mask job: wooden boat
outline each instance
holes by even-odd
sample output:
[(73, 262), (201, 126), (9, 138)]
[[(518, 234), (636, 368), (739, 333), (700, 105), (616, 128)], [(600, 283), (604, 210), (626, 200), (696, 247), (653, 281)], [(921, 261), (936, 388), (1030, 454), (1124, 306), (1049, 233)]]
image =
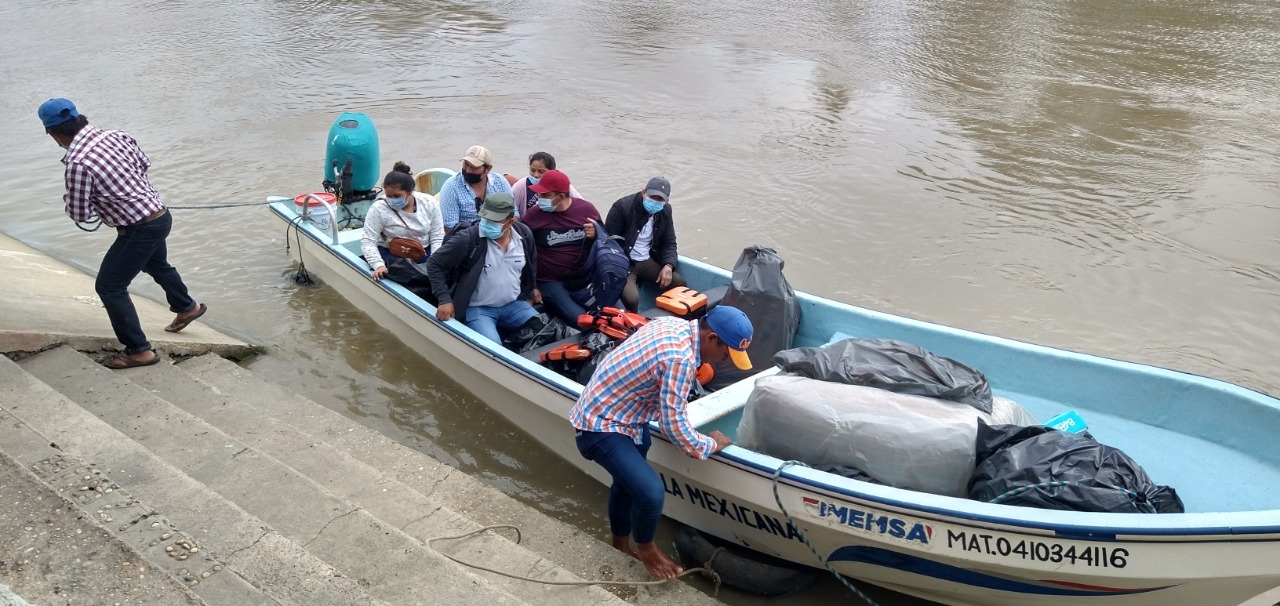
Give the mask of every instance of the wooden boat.
[[(790, 467), (775, 475), (783, 461), (735, 446), (703, 462), (686, 457), (655, 428), (650, 460), (667, 484), (666, 515), (699, 530), (766, 554), (817, 567), (817, 552), (837, 573), (940, 603), (969, 606), (1064, 604), (1234, 606), (1280, 585), (1280, 447), (1280, 401), (1271, 396), (1209, 378), (1009, 340), (872, 311), (797, 292), (803, 310), (796, 346), (823, 345), (839, 335), (900, 339), (983, 370), (997, 395), (1013, 398), (1043, 420), (1071, 408), (1088, 418), (1093, 435), (1135, 457), (1158, 483), (1175, 486), (1189, 513), (1152, 515), (1067, 512), (998, 505), (874, 485), (802, 467)], [(269, 205), (274, 217), (297, 228), (295, 259), (419, 353), (570, 464), (607, 484), (608, 475), (578, 454), (566, 415), (582, 386), (483, 338), (457, 321), (439, 322), (430, 306), (397, 284), (373, 281), (359, 253), (360, 230), (340, 231), (332, 205), (308, 207), (330, 215), (326, 231), (299, 217), (302, 208), (288, 201)], [(750, 378), (690, 404), (690, 416), (703, 432), (718, 428), (733, 437), (753, 382)], [(706, 291), (731, 281), (725, 270), (682, 257), (679, 269), (693, 288)], [(436, 168), (437, 177), (453, 172)]]

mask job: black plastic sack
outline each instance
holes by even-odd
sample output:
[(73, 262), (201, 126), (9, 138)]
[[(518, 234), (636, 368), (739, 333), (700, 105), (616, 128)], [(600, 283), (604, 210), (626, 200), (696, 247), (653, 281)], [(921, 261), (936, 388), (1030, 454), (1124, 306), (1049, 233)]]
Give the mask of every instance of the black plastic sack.
[(521, 354), (567, 338), (579, 332), (576, 328), (570, 327), (557, 317), (542, 313), (537, 316), (515, 331), (509, 333), (503, 337), (503, 344), (508, 348)]
[(797, 373), (812, 379), (878, 388), (894, 392), (938, 398), (969, 405), (985, 413), (992, 413), (992, 394), (986, 377), (980, 372), (954, 360), (936, 355), (916, 345), (890, 339), (846, 339), (820, 347), (798, 348), (782, 351), (773, 357), (772, 363), (786, 372)]
[(587, 384), (598, 366), (605, 356), (619, 345), (621, 341), (597, 331), (593, 330), (586, 333), (580, 342), (581, 346), (591, 351), (593, 355), (577, 370), (577, 382), (583, 385)]
[[(1139, 465), (1120, 450), (1099, 443), (1087, 433), (1073, 434), (1042, 426), (988, 425), (979, 420), (976, 444), (977, 464), (969, 489), (970, 498), (981, 501), (1045, 509), (1121, 513), (1184, 513), (1183, 504), (1172, 487), (1156, 485)], [(1065, 482), (1062, 486), (1037, 486), (1048, 482)], [(1027, 490), (1001, 498), (1005, 493), (1033, 486)]]
[(744, 312), (751, 321), (754, 332), (751, 344), (747, 351), (753, 365), (753, 371), (741, 371), (728, 360), (714, 365), (715, 377), (707, 386), (708, 391), (714, 391), (743, 379), (768, 367), (773, 354), (791, 347), (800, 321), (800, 309), (798, 299), (783, 274), (784, 260), (772, 249), (756, 245), (744, 249), (733, 269), (732, 283), (721, 304), (735, 307)]

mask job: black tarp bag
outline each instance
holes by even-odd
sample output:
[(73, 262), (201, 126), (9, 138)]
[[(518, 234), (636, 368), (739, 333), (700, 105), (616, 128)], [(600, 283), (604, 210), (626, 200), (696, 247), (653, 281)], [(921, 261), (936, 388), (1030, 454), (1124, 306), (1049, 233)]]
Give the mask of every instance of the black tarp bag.
[(812, 379), (878, 388), (893, 392), (932, 397), (969, 405), (985, 413), (992, 413), (992, 393), (986, 377), (980, 372), (954, 360), (937, 355), (916, 345), (890, 339), (854, 339), (850, 338), (818, 347), (787, 349), (774, 356), (771, 362), (784, 372), (797, 373)]
[(979, 419), (976, 443), (977, 464), (969, 486), (969, 498), (980, 501), (1044, 509), (1120, 513), (1184, 513), (1184, 505), (1173, 488), (1155, 484), (1142, 468), (1121, 450), (1098, 443), (1088, 432), (1074, 434), (1042, 426), (988, 425)]
[(752, 362), (753, 371), (741, 371), (728, 360), (714, 365), (714, 377), (706, 387), (710, 392), (732, 384), (768, 367), (775, 353), (791, 347), (801, 319), (798, 299), (783, 274), (784, 260), (772, 249), (754, 244), (743, 251), (733, 269), (731, 286), (720, 304), (736, 307), (746, 314), (753, 326), (753, 337), (747, 352)]
[(540, 313), (518, 329), (503, 336), (503, 345), (509, 349), (518, 353), (524, 353), (567, 338), (579, 332), (576, 328), (570, 327), (557, 317), (544, 313)]

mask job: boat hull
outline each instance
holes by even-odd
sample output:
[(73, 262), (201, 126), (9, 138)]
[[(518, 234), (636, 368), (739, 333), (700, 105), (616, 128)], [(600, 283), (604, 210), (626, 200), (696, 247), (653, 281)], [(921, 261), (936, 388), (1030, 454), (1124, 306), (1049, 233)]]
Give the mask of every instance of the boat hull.
[[(1066, 605), (1092, 602), (1137, 606), (1178, 604), (1233, 606), (1280, 585), (1280, 517), (1277, 513), (1153, 516), (1051, 512), (982, 504), (861, 483), (799, 467), (773, 473), (783, 462), (735, 447), (702, 462), (685, 456), (655, 428), (650, 460), (667, 487), (665, 515), (702, 531), (764, 553), (809, 566), (821, 566), (818, 555), (836, 572), (917, 597), (960, 606)], [(488, 342), (456, 321), (442, 323), (435, 319), (431, 308), (397, 285), (372, 281), (348, 234), (339, 234), (339, 242), (302, 221), (293, 257), (305, 261), (307, 269), (432, 363), (573, 466), (607, 485), (607, 473), (578, 454), (566, 416), (581, 387)], [(284, 224), (299, 224), (292, 206), (273, 203), (270, 210)]]

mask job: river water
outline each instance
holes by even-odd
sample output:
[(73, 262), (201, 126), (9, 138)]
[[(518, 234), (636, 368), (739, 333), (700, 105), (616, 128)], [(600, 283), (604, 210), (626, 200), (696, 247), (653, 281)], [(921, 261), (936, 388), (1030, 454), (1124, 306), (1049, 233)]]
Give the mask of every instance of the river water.
[[(9, 0), (1, 3), (0, 102), (8, 131), (0, 150), (0, 225), (7, 234), (91, 270), (109, 243), (107, 232), (81, 233), (62, 215), (60, 150), (41, 131), (34, 109), (47, 97), (70, 96), (97, 125), (129, 130), (152, 157), (152, 178), (172, 205), (242, 202), (314, 190), (322, 177), (325, 134), (342, 110), (366, 111), (379, 127), (384, 171), (395, 161), (453, 167), (471, 143), (491, 147), (498, 170), (522, 175), (528, 153), (546, 149), (601, 211), (658, 172), (671, 177), (682, 253), (729, 268), (744, 245), (765, 243), (783, 254), (792, 286), (853, 304), (1007, 337), (1194, 372), (1280, 395), (1280, 4), (1270, 0), (1062, 0), (807, 0), (486, 1), (208, 0), (202, 2)], [(330, 290), (292, 285), (283, 235), (261, 208), (177, 212), (170, 254), (197, 296), (210, 304), (209, 323), (269, 348), (249, 366), (572, 523), (601, 534), (604, 490), (566, 467)], [(807, 599), (847, 601), (831, 583)], [(880, 593), (885, 604), (917, 603)]]

